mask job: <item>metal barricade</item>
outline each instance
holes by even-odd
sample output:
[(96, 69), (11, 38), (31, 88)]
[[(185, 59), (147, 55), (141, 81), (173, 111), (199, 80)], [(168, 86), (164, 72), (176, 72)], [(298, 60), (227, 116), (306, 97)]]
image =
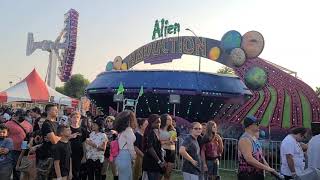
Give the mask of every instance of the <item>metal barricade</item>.
[(223, 141), (224, 145), (224, 149), (223, 154), (220, 161), (220, 165), (219, 168), (223, 170), (235, 171), (238, 167), (238, 141), (237, 139), (229, 138), (224, 138)]
[[(227, 171), (237, 171), (238, 167), (238, 141), (237, 139), (229, 138), (225, 138), (223, 139), (224, 147), (224, 151), (220, 161), (219, 169)], [(280, 170), (280, 147), (281, 141), (277, 141), (261, 140), (260, 142), (262, 146), (263, 152), (266, 160), (270, 166), (271, 167), (278, 171)], [(179, 149), (180, 145), (184, 138), (180, 138), (178, 142), (180, 142), (177, 146), (175, 168), (177, 170), (181, 170), (183, 161), (181, 156), (179, 154)]]
[(280, 170), (280, 164), (281, 166), (280, 159), (281, 161), (280, 153), (280, 149), (281, 141), (273, 141), (266, 140), (262, 141), (262, 149), (263, 147), (264, 156), (266, 160), (270, 166), (271, 167), (278, 171)]

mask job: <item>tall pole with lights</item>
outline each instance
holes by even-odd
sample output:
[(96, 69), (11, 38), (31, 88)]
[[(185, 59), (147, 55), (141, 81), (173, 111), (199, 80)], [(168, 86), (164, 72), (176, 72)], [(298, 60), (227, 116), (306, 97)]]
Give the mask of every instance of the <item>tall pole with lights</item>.
[[(201, 42), (199, 37), (193, 32), (195, 31), (190, 30), (192, 29), (187, 28), (184, 30), (189, 31), (200, 41), (198, 42)], [(200, 73), (201, 67), (201, 57), (199, 54), (199, 66), (198, 70)]]

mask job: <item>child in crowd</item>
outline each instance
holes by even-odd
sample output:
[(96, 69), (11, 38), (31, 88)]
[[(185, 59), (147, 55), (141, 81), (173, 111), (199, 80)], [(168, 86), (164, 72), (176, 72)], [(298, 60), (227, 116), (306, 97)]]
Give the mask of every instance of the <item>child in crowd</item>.
[(11, 138), (7, 138), (8, 136), (8, 129), (4, 124), (0, 124), (0, 175), (1, 179), (10, 179), (12, 172), (12, 159), (11, 159), (9, 154), (13, 149), (13, 143)]
[(69, 142), (70, 134), (71, 136), (71, 131), (70, 127), (62, 124), (58, 126), (57, 131), (57, 135), (61, 137), (60, 141), (56, 144), (53, 147), (54, 168), (54, 171), (53, 178), (57, 180), (63, 180), (72, 179), (72, 173), (71, 152), (71, 147)]

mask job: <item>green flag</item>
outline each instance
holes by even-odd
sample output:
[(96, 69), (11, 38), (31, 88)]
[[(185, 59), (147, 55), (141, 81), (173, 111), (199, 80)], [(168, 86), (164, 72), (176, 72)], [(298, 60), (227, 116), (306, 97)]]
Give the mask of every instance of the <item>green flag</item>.
[(121, 81), (120, 84), (117, 90), (117, 95), (122, 94), (123, 94), (124, 90), (124, 87)]
[(139, 93), (139, 97), (143, 95), (144, 91), (143, 93), (143, 86), (141, 86)]

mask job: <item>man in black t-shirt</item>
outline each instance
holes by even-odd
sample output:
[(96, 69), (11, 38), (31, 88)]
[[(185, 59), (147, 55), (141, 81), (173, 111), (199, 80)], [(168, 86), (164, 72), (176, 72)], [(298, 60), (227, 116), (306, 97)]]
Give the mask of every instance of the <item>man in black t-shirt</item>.
[(56, 105), (55, 105), (50, 104), (46, 106), (47, 112), (47, 118), (44, 122), (41, 129), (41, 133), (43, 137), (43, 144), (40, 149), (41, 153), (41, 156), (39, 157), (38, 158), (43, 160), (48, 158), (52, 157), (51, 150), (53, 144), (57, 144), (61, 137), (57, 136), (57, 128), (58, 124), (56, 121), (57, 116), (58, 114), (58, 110)]
[(72, 179), (71, 151), (71, 147), (69, 141), (69, 140), (71, 133), (70, 127), (69, 127), (65, 125), (59, 125), (57, 129), (57, 134), (62, 137), (61, 138), (57, 144), (53, 145), (52, 151), (53, 149), (54, 169), (53, 173), (54, 172), (52, 177), (57, 179), (58, 180), (63, 180)]
[(52, 165), (51, 161), (48, 161), (49, 158), (53, 158), (52, 149), (53, 144), (57, 144), (61, 138), (61, 137), (57, 136), (57, 128), (58, 124), (56, 120), (58, 114), (58, 110), (57, 106), (52, 104), (48, 104), (45, 109), (46, 109), (47, 114), (47, 118), (44, 122), (41, 128), (41, 134), (43, 137), (43, 143), (37, 151), (37, 172), (39, 179), (47, 179), (47, 177), (50, 172)]

